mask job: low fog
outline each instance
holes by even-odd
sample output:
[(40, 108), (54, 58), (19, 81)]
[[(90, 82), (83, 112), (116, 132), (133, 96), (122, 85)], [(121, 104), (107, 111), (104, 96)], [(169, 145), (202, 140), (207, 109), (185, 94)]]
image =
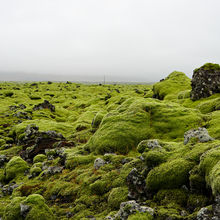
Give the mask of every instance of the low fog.
[(155, 82), (165, 77), (174, 70), (185, 72), (190, 78), (194, 69), (208, 62), (220, 63), (220, 15), (219, 11), (220, 5), (220, 0), (155, 0), (110, 0), (82, 0), (78, 1), (70, 0), (18, 0), (0, 0), (0, 80), (21, 81), (25, 80), (86, 81), (102, 82), (105, 76), (106, 81), (135, 82)]

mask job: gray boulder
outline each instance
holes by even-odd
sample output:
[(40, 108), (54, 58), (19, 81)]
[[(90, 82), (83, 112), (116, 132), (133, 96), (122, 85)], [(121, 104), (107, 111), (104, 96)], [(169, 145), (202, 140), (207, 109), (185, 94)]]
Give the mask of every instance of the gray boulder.
[(103, 159), (99, 158), (97, 158), (94, 162), (94, 169), (98, 170), (98, 169), (106, 164), (106, 163)]
[(130, 201), (129, 201), (121, 203), (120, 208), (120, 209), (113, 219), (118, 219), (116, 218), (123, 220), (128, 220), (126, 219), (130, 216), (129, 215), (136, 213), (137, 211), (143, 213), (148, 213), (153, 216), (154, 214), (154, 210), (152, 208), (144, 206), (142, 206), (135, 201), (136, 200), (132, 200)]
[(214, 140), (215, 139), (210, 136), (209, 137), (208, 131), (204, 128), (199, 127), (198, 129), (192, 129), (186, 132), (185, 131), (184, 138), (184, 143), (185, 145), (189, 142), (191, 138), (197, 138), (199, 142), (206, 142)]

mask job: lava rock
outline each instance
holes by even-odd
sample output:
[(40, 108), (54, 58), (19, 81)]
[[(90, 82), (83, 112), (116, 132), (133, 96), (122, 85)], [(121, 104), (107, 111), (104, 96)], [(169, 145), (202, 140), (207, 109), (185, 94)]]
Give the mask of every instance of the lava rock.
[(32, 120), (33, 119), (29, 116), (28, 116), (27, 112), (23, 112), (19, 111), (20, 112), (17, 112), (12, 116), (22, 119)]
[(138, 172), (136, 168), (133, 168), (126, 178), (126, 182), (128, 186), (129, 191), (128, 198), (130, 199), (134, 199), (138, 201), (141, 201), (146, 200), (146, 185), (145, 178)]
[(25, 205), (21, 203), (20, 206), (20, 212), (21, 216), (25, 218), (28, 213), (29, 212), (31, 207), (27, 205)]
[(15, 183), (11, 183), (8, 185), (4, 185), (2, 188), (2, 192), (4, 196), (9, 195), (11, 195), (14, 189), (18, 187), (19, 185)]
[(94, 169), (98, 170), (98, 169), (106, 164), (106, 163), (103, 159), (99, 158), (97, 158), (94, 162)]
[(198, 139), (199, 142), (206, 142), (214, 140), (215, 139), (210, 136), (209, 137), (208, 131), (204, 128), (199, 127), (198, 129), (192, 129), (186, 132), (185, 131), (184, 138), (184, 143), (185, 145), (189, 142), (191, 138), (195, 138)]
[(9, 161), (7, 157), (5, 156), (7, 155), (0, 155), (0, 168), (4, 166), (4, 162), (5, 163)]
[(38, 110), (45, 109), (49, 109), (51, 112), (55, 112), (55, 106), (50, 103), (49, 101), (45, 100), (44, 101), (44, 102), (34, 106), (33, 110), (35, 111)]
[(195, 69), (193, 73), (191, 84), (192, 88), (191, 95), (191, 99), (193, 100), (197, 100), (199, 99), (208, 97), (215, 93), (219, 93), (220, 91), (220, 65), (208, 63), (198, 69)]
[(113, 219), (117, 219), (126, 220), (129, 216), (130, 215), (136, 213), (137, 211), (142, 213), (146, 213), (147, 212), (151, 215), (153, 216), (154, 214), (154, 210), (152, 208), (144, 206), (142, 206), (135, 201), (136, 200), (133, 200), (129, 201), (121, 203), (120, 208), (120, 209), (116, 215), (115, 215)]

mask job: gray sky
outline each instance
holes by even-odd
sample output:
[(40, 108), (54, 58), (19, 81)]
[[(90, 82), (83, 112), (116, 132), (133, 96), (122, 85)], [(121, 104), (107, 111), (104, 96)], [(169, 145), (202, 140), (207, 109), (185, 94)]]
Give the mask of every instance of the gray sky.
[(0, 80), (9, 80), (42, 79), (79, 80), (100, 80), (105, 74), (107, 80), (120, 81), (156, 81), (167, 76), (171, 72), (175, 70), (183, 71), (191, 78), (193, 69), (202, 65), (207, 62), (220, 63), (220, 0), (215, 0), (0, 0)]

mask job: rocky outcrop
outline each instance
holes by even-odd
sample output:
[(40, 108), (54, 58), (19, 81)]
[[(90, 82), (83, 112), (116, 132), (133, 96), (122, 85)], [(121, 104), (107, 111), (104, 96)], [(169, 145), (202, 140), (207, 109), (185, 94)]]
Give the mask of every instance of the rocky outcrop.
[(129, 190), (128, 198), (130, 199), (134, 199), (138, 201), (146, 200), (146, 185), (145, 178), (138, 172), (136, 168), (133, 168), (126, 178), (126, 182), (128, 186)]
[(37, 110), (48, 109), (52, 112), (55, 112), (55, 106), (50, 103), (49, 101), (45, 100), (44, 101), (44, 102), (34, 106), (33, 110), (36, 111)]
[(184, 143), (185, 145), (189, 142), (191, 138), (195, 138), (200, 142), (206, 142), (214, 140), (210, 135), (209, 137), (208, 131), (204, 128), (199, 127), (198, 129), (192, 129), (188, 131), (184, 134)]
[(97, 158), (94, 162), (94, 169), (97, 170), (101, 167), (105, 165), (106, 163), (103, 159), (99, 158)]
[[(57, 148), (59, 145), (60, 147), (66, 144), (63, 144), (66, 143), (65, 139), (61, 133), (58, 133), (54, 131), (50, 131), (40, 132), (38, 127), (36, 125), (32, 124), (33, 125), (28, 125), (25, 130), (23, 139), (20, 139), (19, 142), (20, 146), (21, 144), (25, 145), (22, 152), (21, 153), (21, 157), (26, 160), (32, 161), (34, 157), (38, 154), (46, 152), (45, 151), (45, 149)], [(60, 142), (64, 142), (64, 143), (62, 143)]]
[(116, 219), (127, 220), (128, 216), (133, 214), (137, 212), (143, 213), (147, 213), (153, 216), (154, 214), (154, 210), (152, 208), (144, 206), (142, 206), (135, 201), (134, 200), (130, 200), (132, 201), (129, 201), (121, 203), (120, 208), (120, 209), (116, 215), (112, 218), (110, 219)]
[(220, 65), (216, 64), (208, 63), (199, 68), (194, 70), (192, 79), (191, 84), (192, 88), (191, 95), (191, 99), (193, 100), (197, 100), (199, 99), (208, 97), (215, 93), (220, 93)]

